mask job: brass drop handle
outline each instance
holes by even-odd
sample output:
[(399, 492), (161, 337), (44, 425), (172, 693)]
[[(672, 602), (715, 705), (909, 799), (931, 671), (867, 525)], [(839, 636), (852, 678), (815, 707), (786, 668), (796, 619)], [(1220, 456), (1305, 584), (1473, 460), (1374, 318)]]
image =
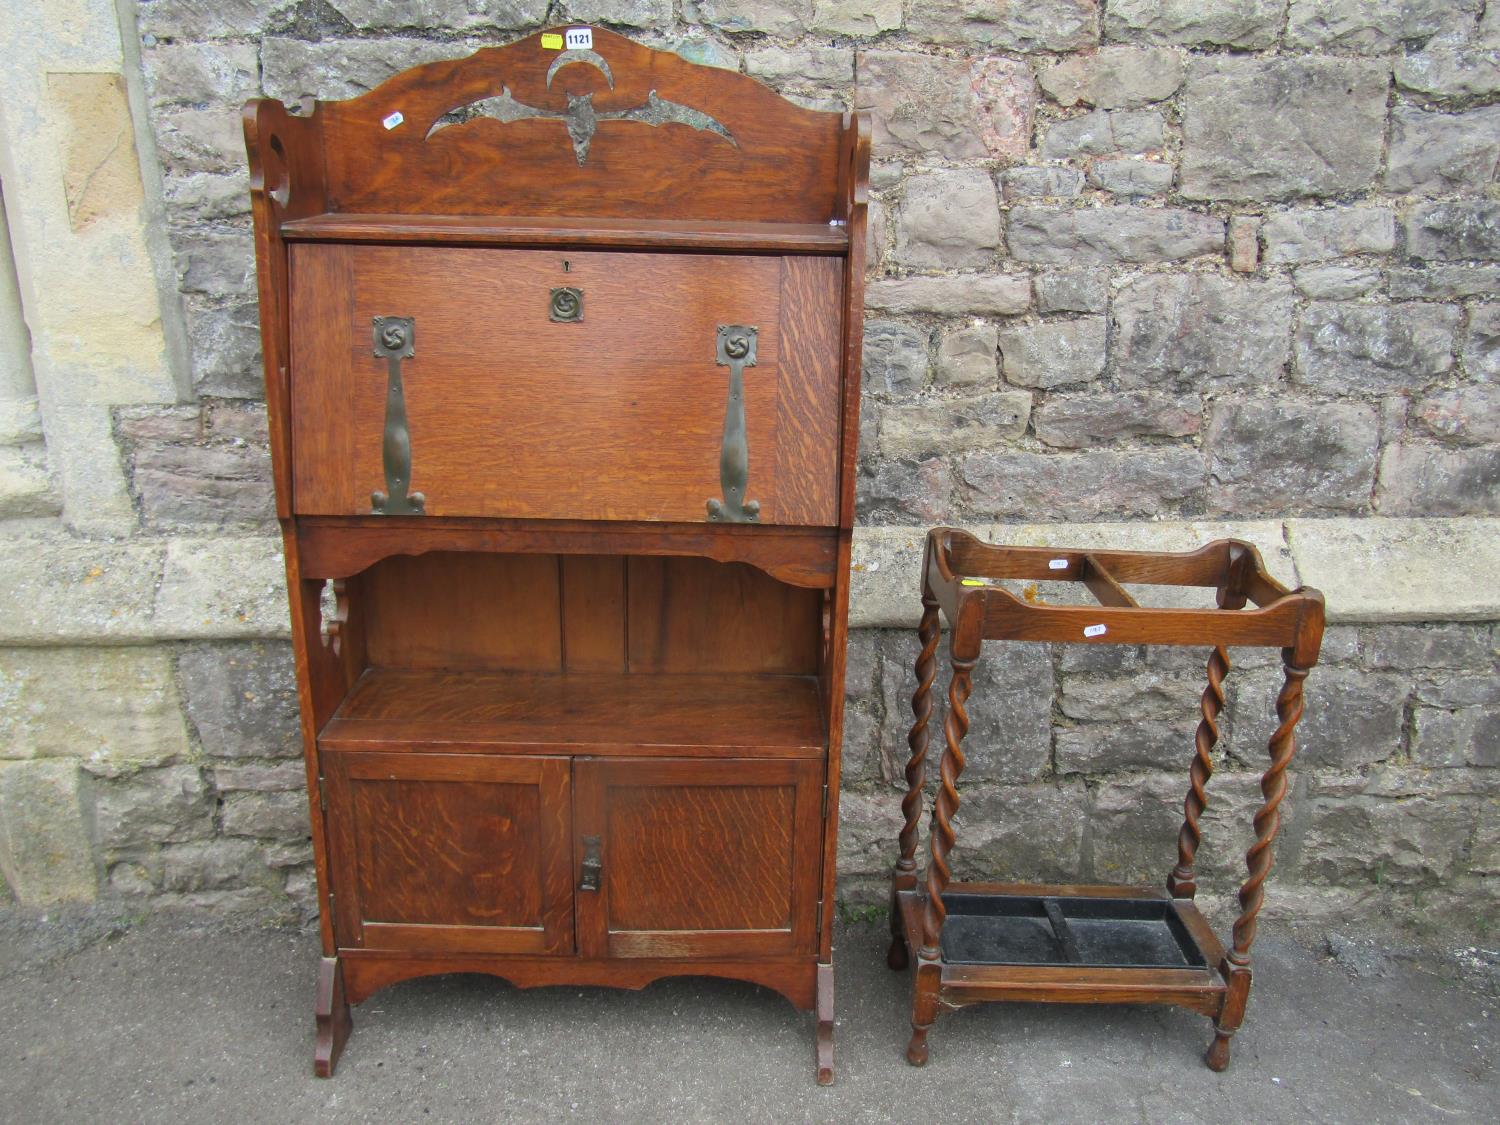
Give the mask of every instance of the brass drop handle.
[(375, 358), (387, 360), (387, 391), (383, 443), (383, 465), (387, 490), (371, 493), (372, 515), (425, 515), (425, 498), (421, 492), (409, 492), (412, 469), (412, 454), (402, 374), (402, 360), (414, 358), (414, 318), (395, 316), (373, 317), (373, 345)]
[(716, 365), (730, 367), (729, 386), (720, 457), (721, 499), (710, 499), (707, 503), (708, 519), (717, 522), (759, 522), (760, 505), (758, 501), (745, 499), (749, 471), (743, 379), (744, 367), (756, 367), (758, 331), (755, 326), (719, 325), (717, 332)]
[(581, 891), (595, 892), (599, 891), (602, 868), (602, 861), (600, 852), (601, 844), (600, 838), (595, 836), (585, 836), (582, 841), (584, 853), (580, 866), (580, 878), (577, 889)]

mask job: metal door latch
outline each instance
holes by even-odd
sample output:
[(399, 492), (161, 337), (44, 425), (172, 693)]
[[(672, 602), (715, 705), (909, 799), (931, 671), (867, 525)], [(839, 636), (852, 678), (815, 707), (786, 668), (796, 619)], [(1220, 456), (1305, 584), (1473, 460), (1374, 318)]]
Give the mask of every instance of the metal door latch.
[(580, 878), (577, 890), (595, 892), (599, 890), (602, 870), (601, 847), (601, 838), (594, 836), (586, 836), (582, 839), (584, 852), (580, 867)]

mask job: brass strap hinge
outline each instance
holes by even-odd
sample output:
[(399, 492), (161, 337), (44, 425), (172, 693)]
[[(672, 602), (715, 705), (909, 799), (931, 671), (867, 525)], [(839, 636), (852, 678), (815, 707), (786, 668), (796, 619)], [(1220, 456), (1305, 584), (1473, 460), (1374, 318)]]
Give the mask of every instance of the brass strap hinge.
[[(319, 776), (318, 781), (318, 789), (319, 803), (321, 811), (327, 813), (328, 809), (326, 790), (326, 781), (324, 777)], [(826, 799), (825, 801), (825, 815), (826, 813)]]

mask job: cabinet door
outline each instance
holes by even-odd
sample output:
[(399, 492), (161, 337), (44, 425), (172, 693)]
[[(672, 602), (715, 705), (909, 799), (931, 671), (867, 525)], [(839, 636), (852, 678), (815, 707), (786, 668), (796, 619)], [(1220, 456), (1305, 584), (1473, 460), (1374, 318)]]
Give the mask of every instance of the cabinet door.
[[(577, 913), (580, 949), (585, 956), (646, 957), (789, 955), (814, 951), (821, 856), (822, 760), (579, 759), (576, 763), (575, 861), (578, 871)], [(597, 880), (597, 890), (583, 889)]]
[(570, 783), (568, 759), (403, 753), (322, 752), (338, 943), (342, 947), (433, 952), (572, 953), (573, 913), (570, 873)]
[[(743, 501), (756, 501), (763, 524), (828, 526), (837, 522), (842, 264), (839, 258), (299, 244), (292, 248), (293, 507), (304, 514), (368, 515), (374, 491), (388, 492), (389, 444), (409, 455), (409, 484), (430, 516), (454, 516), (706, 522), (709, 500), (725, 501), (720, 465), (730, 429), (748, 462)], [(720, 325), (756, 328), (755, 365), (742, 370), (742, 394), (730, 413), (731, 368), (718, 362)], [(410, 351), (401, 358), (398, 385), (372, 344), (373, 318), (406, 317), (414, 322)], [(578, 320), (558, 320), (551, 296), (564, 288), (582, 294)]]

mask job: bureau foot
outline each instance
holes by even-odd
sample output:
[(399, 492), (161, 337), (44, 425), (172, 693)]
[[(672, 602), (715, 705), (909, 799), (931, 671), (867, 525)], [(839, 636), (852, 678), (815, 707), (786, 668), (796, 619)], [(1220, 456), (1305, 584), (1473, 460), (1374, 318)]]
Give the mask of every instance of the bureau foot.
[(339, 959), (324, 957), (319, 965), (315, 1011), (316, 1031), (314, 1075), (323, 1079), (332, 1077), (339, 1058), (352, 1029), (352, 1019), (345, 995), (342, 970)]
[(817, 972), (816, 1015), (816, 1036), (815, 1040), (817, 1079), (819, 1085), (827, 1086), (834, 1083), (833, 1061), (833, 1040), (834, 1024), (833, 1001), (833, 966), (829, 964), (819, 964)]
[(1230, 1038), (1233, 1032), (1225, 1032), (1216, 1029), (1215, 1036), (1213, 1041), (1205, 1054), (1205, 1063), (1212, 1071), (1221, 1072), (1227, 1068), (1230, 1058)]

